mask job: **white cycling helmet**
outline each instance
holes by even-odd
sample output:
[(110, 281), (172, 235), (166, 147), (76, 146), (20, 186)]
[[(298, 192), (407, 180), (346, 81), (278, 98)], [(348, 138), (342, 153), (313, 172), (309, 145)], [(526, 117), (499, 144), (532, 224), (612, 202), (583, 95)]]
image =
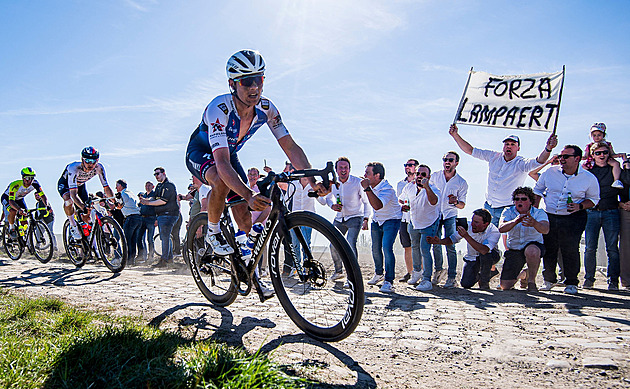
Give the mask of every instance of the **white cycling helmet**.
[(265, 68), (265, 62), (261, 54), (255, 50), (240, 50), (232, 55), (227, 62), (226, 70), (228, 78), (233, 80), (238, 78), (255, 74), (264, 74)]

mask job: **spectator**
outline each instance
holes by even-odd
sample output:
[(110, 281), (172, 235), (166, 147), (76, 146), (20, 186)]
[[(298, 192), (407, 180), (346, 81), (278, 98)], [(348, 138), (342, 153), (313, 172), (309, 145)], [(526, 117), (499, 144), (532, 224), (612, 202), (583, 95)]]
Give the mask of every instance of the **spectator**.
[[(347, 239), (354, 254), (358, 259), (357, 243), (358, 237), (361, 229), (367, 230), (370, 211), (369, 203), (366, 194), (361, 186), (361, 179), (350, 174), (351, 166), (348, 157), (339, 157), (335, 163), (335, 168), (339, 182), (339, 187), (332, 185), (332, 191), (322, 201), (336, 212), (333, 224)], [(337, 251), (333, 249), (331, 244), (331, 253), (334, 264), (334, 272), (330, 277), (330, 281), (336, 281), (344, 277), (342, 261)]]
[(492, 217), (490, 213), (487, 209), (478, 209), (473, 212), (473, 216), (468, 230), (458, 225), (456, 233), (449, 237), (442, 239), (436, 236), (428, 238), (428, 242), (432, 244), (452, 245), (458, 243), (461, 239), (465, 239), (467, 243), (467, 253), (464, 257), (464, 264), (461, 281), (461, 286), (465, 288), (470, 288), (479, 283), (479, 289), (490, 289), (489, 283), (490, 279), (491, 266), (499, 261), (500, 257), (499, 253), (496, 247), (500, 238), (500, 234), (496, 226), (491, 223)]
[[(143, 204), (140, 201), (139, 209), (140, 207), (140, 214), (142, 218), (142, 223), (138, 235), (138, 245), (140, 253), (139, 256), (142, 259), (151, 260), (154, 256), (155, 251), (154, 244), (155, 227), (157, 222), (155, 211), (155, 207)], [(155, 197), (154, 186), (150, 180), (145, 183), (145, 193), (139, 193), (138, 197), (152, 198)], [(146, 244), (144, 238), (146, 234)]]
[[(458, 215), (458, 210), (465, 207), (468, 188), (467, 182), (456, 171), (460, 157), (455, 151), (448, 151), (443, 158), (443, 170), (437, 172), (431, 175), (431, 183), (438, 189), (441, 194), (440, 199), (440, 222), (438, 228), (438, 237), (442, 236), (441, 230), (444, 229), (444, 237), (448, 237), (455, 233), (456, 227), (456, 219)], [(444, 288), (452, 288), (456, 286), (457, 264), (457, 253), (454, 245), (447, 245), (446, 247), (448, 266), (448, 275), (443, 268), (443, 255), (441, 245), (433, 245), (433, 252), (436, 271), (434, 275), (433, 284), (438, 284), (445, 275), (449, 276), (444, 284)]]
[[(400, 226), (402, 214), (394, 188), (385, 179), (385, 170), (383, 164), (379, 162), (371, 162), (366, 166), (364, 179), (360, 182), (371, 206), (374, 210), (371, 226), (372, 253), (375, 266), (375, 275), (367, 284), (374, 285), (383, 281), (380, 291), (386, 293), (394, 292), (393, 282), (395, 275), (395, 258), (393, 250), (393, 245)], [(385, 262), (383, 270), (383, 258)]]
[(620, 278), (621, 284), (626, 290), (630, 290), (630, 182), (630, 163), (628, 155), (623, 155), (623, 168), (621, 177), (626, 184), (623, 189), (620, 198), (619, 209), (620, 207), (620, 245), (619, 249), (620, 259)]
[(488, 162), (489, 166), (486, 200), (483, 207), (488, 209), (492, 216), (492, 223), (497, 226), (503, 209), (512, 204), (511, 193), (518, 187), (522, 186), (529, 172), (544, 163), (549, 158), (551, 151), (557, 146), (557, 138), (554, 133), (548, 138), (545, 148), (536, 159), (526, 159), (517, 155), (520, 148), (520, 139), (515, 135), (510, 135), (503, 140), (503, 152), (475, 148), (466, 141), (459, 135), (457, 126), (453, 124), (449, 129), (449, 133), (464, 152), (474, 157)]
[(140, 214), (140, 210), (137, 204), (138, 200), (127, 188), (127, 183), (123, 178), (116, 181), (116, 189), (118, 197), (122, 200), (122, 204), (119, 205), (119, 208), (123, 214), (124, 218), (122, 227), (126, 238), (129, 262), (130, 265), (135, 265), (136, 257), (136, 249), (140, 228), (142, 224), (142, 218)]
[(623, 189), (623, 183), (620, 181), (621, 169), (620, 163), (613, 158), (621, 155), (615, 154), (612, 144), (605, 139), (606, 133), (606, 125), (603, 123), (594, 123), (590, 130), (590, 135), (593, 142), (589, 143), (585, 148), (585, 151), (583, 167), (590, 171), (593, 167), (595, 163), (595, 159), (591, 151), (594, 144), (602, 142), (608, 146), (610, 154), (607, 163), (612, 169), (613, 182), (611, 186), (617, 189)]
[(167, 179), (164, 167), (158, 167), (154, 169), (154, 175), (158, 183), (154, 191), (155, 196), (151, 198), (144, 197), (140, 197), (141, 204), (147, 205), (155, 207), (160, 237), (162, 244), (162, 258), (154, 265), (157, 267), (165, 267), (173, 264), (173, 250), (170, 237), (173, 228), (180, 214), (177, 199), (177, 193), (175, 185)]
[[(409, 217), (409, 212), (405, 212), (402, 214), (401, 225), (399, 231), (399, 238), (404, 251), (404, 259), (407, 272), (399, 281), (402, 282), (408, 282), (413, 272), (413, 261), (411, 245), (411, 239), (408, 231)], [(415, 159), (410, 158), (404, 165), (404, 168), (406, 177), (397, 183), (397, 196), (400, 198), (402, 191), (407, 184), (415, 182), (415, 175), (417, 167), (420, 163)]]
[[(507, 233), (507, 250), (504, 255), (505, 259), (501, 275), (500, 286), (502, 290), (507, 290), (512, 288), (519, 278), (522, 282), (521, 287), (525, 286), (530, 293), (538, 290), (535, 281), (541, 261), (542, 256), (545, 252), (543, 237), (549, 230), (548, 218), (545, 212), (533, 206), (535, 196), (532, 189), (528, 187), (519, 187), (513, 192), (512, 197), (515, 205), (504, 210), (500, 221), (499, 233)], [(521, 271), (526, 263), (528, 268)]]
[(587, 220), (585, 230), (585, 239), (586, 247), (584, 257), (585, 277), (583, 288), (589, 289), (594, 287), (596, 264), (596, 256), (600, 231), (603, 230), (608, 260), (607, 273), (609, 290), (618, 290), (620, 268), (619, 257), (619, 232), (620, 228), (619, 197), (621, 190), (612, 185), (615, 180), (613, 173), (616, 168), (608, 162), (612, 159), (610, 145), (606, 142), (592, 143), (590, 153), (594, 163), (582, 165), (596, 177), (599, 185), (600, 199), (598, 203), (587, 211)]
[[(430, 181), (431, 175), (428, 165), (420, 164), (417, 169), (415, 182), (407, 184), (403, 190), (400, 199), (409, 204), (402, 207), (403, 213), (410, 212), (410, 218), (408, 228), (411, 240), (413, 263), (413, 273), (407, 283), (411, 285), (418, 284), (416, 289), (420, 291), (428, 291), (433, 289), (431, 279), (433, 268), (433, 259), (431, 253), (431, 245), (427, 242), (427, 237), (436, 236), (440, 219), (440, 208), (439, 204), (440, 192)], [(443, 269), (436, 269), (437, 273)]]
[(556, 271), (558, 250), (562, 253), (565, 276), (565, 293), (577, 295), (578, 275), (580, 267), (579, 244), (586, 225), (587, 217), (586, 210), (595, 206), (599, 200), (599, 185), (594, 175), (580, 167), (580, 162), (582, 155), (582, 151), (577, 145), (566, 145), (559, 155), (560, 166), (552, 166), (541, 174), (535, 186), (534, 191), (536, 198), (534, 206), (538, 207), (541, 197), (545, 198), (545, 210), (548, 216), (550, 228), (548, 233), (544, 237), (545, 253), (543, 257), (543, 272), (544, 282), (542, 290), (550, 290), (557, 281)]

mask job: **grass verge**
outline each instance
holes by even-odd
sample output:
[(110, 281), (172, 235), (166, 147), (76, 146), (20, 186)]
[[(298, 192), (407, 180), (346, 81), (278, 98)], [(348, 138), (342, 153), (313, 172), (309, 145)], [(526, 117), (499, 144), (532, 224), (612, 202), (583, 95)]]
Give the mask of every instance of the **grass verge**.
[(57, 300), (45, 298), (27, 299), (10, 294), (5, 290), (0, 289), (0, 388), (294, 388), (307, 386), (307, 382), (300, 378), (290, 376), (265, 356), (257, 354), (251, 355), (245, 351), (208, 341), (190, 341), (176, 334), (145, 326), (130, 318), (114, 318), (100, 314), (76, 309)]

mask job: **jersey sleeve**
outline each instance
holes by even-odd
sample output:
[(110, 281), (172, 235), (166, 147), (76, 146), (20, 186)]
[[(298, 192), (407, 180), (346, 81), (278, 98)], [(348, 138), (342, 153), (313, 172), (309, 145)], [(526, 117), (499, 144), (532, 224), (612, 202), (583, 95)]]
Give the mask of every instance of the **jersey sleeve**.
[(203, 120), (204, 124), (208, 126), (208, 135), (209, 145), (212, 151), (222, 148), (228, 148), (228, 141), (226, 132), (226, 128), (228, 123), (229, 117), (225, 110), (221, 108), (221, 104), (213, 104), (214, 100), (206, 109), (204, 113)]
[(261, 100), (261, 104), (264, 110), (266, 103), (269, 106), (268, 111), (268, 115), (267, 124), (271, 131), (274, 136), (277, 140), (285, 136), (289, 135), (287, 128), (283, 124), (281, 116), (276, 106), (270, 100), (266, 100), (266, 102)]
[(77, 172), (78, 166), (74, 163), (70, 164), (66, 167), (66, 168), (68, 175), (68, 188), (71, 189), (77, 189), (78, 185), (77, 180)]
[(44, 193), (41, 187), (41, 186), (37, 180), (34, 180), (32, 183), (32, 185), (38, 195), (44, 195)]
[(104, 188), (109, 186), (106, 178), (106, 174), (104, 166), (103, 166), (100, 162), (97, 167), (98, 171), (97, 172), (102, 185)]
[(14, 201), (16, 200), (16, 196), (19, 189), (22, 184), (22, 180), (18, 180), (13, 182), (9, 185), (8, 192), (8, 196), (10, 201)]

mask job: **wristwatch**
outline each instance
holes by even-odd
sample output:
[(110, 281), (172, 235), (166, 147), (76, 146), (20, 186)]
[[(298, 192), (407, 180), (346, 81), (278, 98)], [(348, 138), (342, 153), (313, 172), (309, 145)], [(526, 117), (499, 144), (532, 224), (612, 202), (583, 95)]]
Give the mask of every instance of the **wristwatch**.
[(371, 192), (372, 190), (373, 189), (369, 186), (367, 186), (364, 190), (364, 192)]

